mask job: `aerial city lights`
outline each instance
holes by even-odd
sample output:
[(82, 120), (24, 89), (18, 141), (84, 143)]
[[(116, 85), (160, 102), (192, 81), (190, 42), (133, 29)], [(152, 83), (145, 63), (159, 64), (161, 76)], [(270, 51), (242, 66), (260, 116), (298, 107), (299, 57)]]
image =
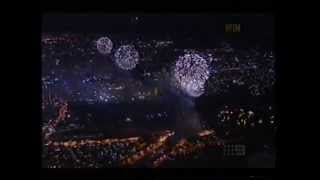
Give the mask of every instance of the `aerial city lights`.
[[(43, 30), (41, 40), (41, 65), (42, 99), (41, 103), (42, 121), (42, 166), (46, 168), (98, 168), (121, 167), (174, 167), (274, 167), (276, 149), (273, 141), (279, 124), (274, 97), (274, 87), (276, 79), (275, 63), (276, 59), (272, 43), (266, 43), (272, 36), (272, 30), (260, 33), (270, 26), (256, 30), (258, 34), (257, 39), (247, 42), (247, 34), (242, 38), (236, 39), (228, 38), (230, 34), (218, 36), (212, 30), (217, 27), (207, 28), (208, 23), (201, 25), (200, 21), (195, 22), (205, 31), (209, 29), (206, 41), (194, 31), (190, 33), (177, 30), (181, 23), (192, 23), (193, 20), (186, 17), (167, 18), (157, 21), (151, 17), (134, 15), (127, 18), (110, 17), (103, 23), (98, 20), (97, 31), (76, 28), (77, 32), (68, 32), (60, 33), (50, 29)], [(245, 152), (232, 154), (234, 147), (244, 147)], [(80, 17), (81, 27), (88, 25)], [(58, 20), (53, 22), (49, 18), (46, 23), (64, 22)], [(167, 30), (156, 28), (160, 24)], [(223, 16), (220, 22), (230, 19)], [(260, 37), (269, 33), (268, 38)], [(214, 22), (210, 17), (206, 22)], [(149, 26), (155, 32), (149, 32)]]

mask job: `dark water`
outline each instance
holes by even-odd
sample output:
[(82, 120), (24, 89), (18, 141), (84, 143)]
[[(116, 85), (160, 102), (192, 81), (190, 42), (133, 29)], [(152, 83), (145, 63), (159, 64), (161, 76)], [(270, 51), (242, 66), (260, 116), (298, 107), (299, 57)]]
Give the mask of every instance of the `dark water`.
[[(259, 107), (268, 104), (273, 105), (273, 94), (262, 97), (253, 97), (239, 90), (222, 95), (216, 96), (205, 96), (195, 99), (169, 94), (154, 100), (129, 102), (115, 103), (99, 103), (93, 104), (74, 102), (71, 103), (71, 112), (73, 112), (73, 117), (78, 117), (77, 123), (85, 125), (86, 129), (93, 129), (94, 131), (101, 132), (110, 136), (131, 136), (145, 134), (149, 134), (156, 131), (167, 130), (174, 130), (178, 139), (182, 137), (192, 136), (202, 130), (203, 126), (202, 127), (203, 122), (214, 128), (216, 127), (217, 115), (223, 106), (228, 105), (247, 108), (254, 107)], [(166, 111), (166, 116), (157, 116), (158, 113), (162, 113)], [(153, 114), (155, 117), (147, 119), (147, 116)], [(131, 122), (126, 121), (127, 117), (131, 119)]]
[[(200, 117), (194, 106), (193, 100), (174, 96), (166, 97), (157, 100), (147, 101), (115, 103), (103, 103), (91, 104), (75, 102), (71, 103), (71, 112), (73, 112), (73, 117), (78, 117), (77, 123), (84, 124), (86, 128), (93, 129), (111, 134), (127, 133), (131, 134), (134, 132), (138, 134), (156, 131), (167, 130), (174, 130), (178, 136), (184, 136), (193, 135), (201, 130)], [(146, 116), (152, 114), (154, 115), (152, 119)], [(128, 117), (133, 121), (125, 121)], [(158, 116), (158, 113), (162, 113), (162, 116)], [(163, 115), (165, 111), (167, 116)]]

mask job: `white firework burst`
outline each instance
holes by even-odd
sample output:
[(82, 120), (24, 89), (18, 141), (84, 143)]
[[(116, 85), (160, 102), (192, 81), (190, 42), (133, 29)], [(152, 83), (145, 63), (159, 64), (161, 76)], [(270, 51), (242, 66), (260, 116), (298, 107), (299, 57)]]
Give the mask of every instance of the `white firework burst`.
[(179, 57), (175, 64), (174, 71), (174, 77), (177, 84), (180, 89), (187, 94), (193, 97), (197, 97), (201, 96), (204, 92), (204, 87), (205, 83), (209, 77), (210, 73), (209, 70), (209, 66), (207, 63), (207, 61), (198, 54), (194, 53), (187, 53), (182, 56)]
[(113, 44), (111, 40), (107, 37), (103, 37), (99, 38), (96, 42), (96, 44), (98, 52), (100, 52), (100, 53), (105, 55), (110, 54), (113, 47)]
[(126, 70), (130, 70), (135, 68), (139, 61), (139, 54), (138, 52), (133, 45), (122, 45), (124, 46), (120, 46), (115, 53), (115, 61), (118, 66), (122, 69)]

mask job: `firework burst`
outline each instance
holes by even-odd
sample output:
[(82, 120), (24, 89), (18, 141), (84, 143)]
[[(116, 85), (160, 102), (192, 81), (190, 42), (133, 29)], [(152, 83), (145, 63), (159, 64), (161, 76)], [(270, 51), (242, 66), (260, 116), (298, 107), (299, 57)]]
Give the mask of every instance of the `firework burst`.
[(115, 56), (115, 61), (118, 66), (122, 69), (126, 70), (130, 70), (135, 68), (139, 61), (139, 54), (137, 50), (135, 49), (133, 45), (122, 45), (124, 46), (120, 46), (120, 47), (116, 52), (114, 56)]
[(96, 43), (97, 48), (98, 52), (100, 52), (102, 54), (107, 55), (105, 54), (110, 54), (113, 47), (113, 44), (111, 40), (107, 37), (102, 37), (98, 39)]
[(174, 71), (174, 75), (175, 81), (177, 85), (182, 91), (190, 96), (194, 97), (198, 97), (202, 95), (204, 92), (204, 87), (205, 83), (209, 77), (209, 67), (206, 60), (199, 55), (195, 53), (187, 53), (182, 56), (179, 57), (175, 64)]

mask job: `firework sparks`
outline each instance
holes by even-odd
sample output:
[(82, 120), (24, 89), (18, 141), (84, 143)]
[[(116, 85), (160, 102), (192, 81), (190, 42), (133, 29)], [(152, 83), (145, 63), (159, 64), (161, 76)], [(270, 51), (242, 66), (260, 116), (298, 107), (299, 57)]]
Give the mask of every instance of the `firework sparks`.
[(97, 50), (102, 54), (107, 55), (105, 54), (110, 54), (113, 47), (113, 44), (111, 40), (107, 37), (102, 37), (98, 39), (96, 43), (97, 47)]
[(206, 60), (199, 55), (195, 53), (187, 53), (183, 56), (180, 56), (175, 64), (174, 73), (174, 77), (177, 83), (178, 87), (179, 87), (187, 94), (193, 97), (197, 97), (201, 96), (204, 92), (204, 86), (206, 81), (209, 77), (209, 67)]
[(135, 68), (139, 61), (139, 55), (138, 51), (133, 47), (135, 46), (129, 45), (122, 45), (124, 46), (120, 46), (120, 48), (116, 51), (115, 56), (115, 61), (118, 66), (122, 69), (126, 70), (130, 70)]

